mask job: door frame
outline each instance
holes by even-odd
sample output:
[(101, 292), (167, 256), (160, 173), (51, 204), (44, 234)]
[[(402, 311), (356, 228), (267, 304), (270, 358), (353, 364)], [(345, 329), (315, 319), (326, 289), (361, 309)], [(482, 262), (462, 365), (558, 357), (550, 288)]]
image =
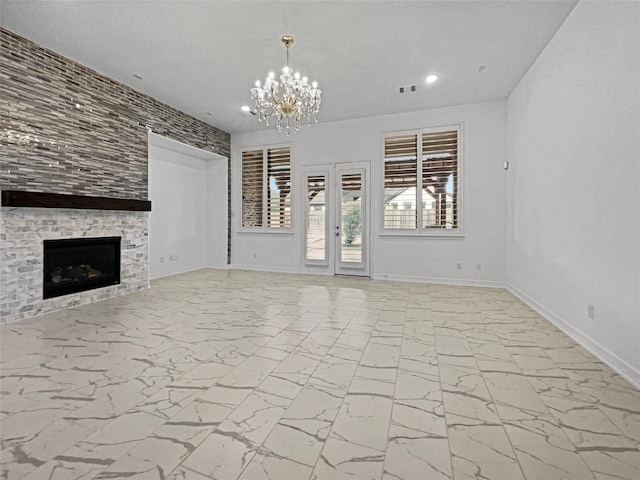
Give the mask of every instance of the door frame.
[[(349, 275), (370, 277), (372, 256), (371, 251), (371, 160), (357, 160), (300, 166), (298, 170), (300, 207), (299, 223), (300, 227), (299, 272), (307, 274), (330, 275)], [(364, 263), (363, 268), (348, 268), (338, 273), (338, 264), (335, 228), (338, 224), (339, 198), (338, 172), (342, 170), (359, 170), (363, 170), (363, 231), (364, 241), (362, 247), (363, 259)], [(306, 260), (307, 220), (307, 176), (326, 175), (325, 198), (325, 245), (326, 257), (324, 261)]]

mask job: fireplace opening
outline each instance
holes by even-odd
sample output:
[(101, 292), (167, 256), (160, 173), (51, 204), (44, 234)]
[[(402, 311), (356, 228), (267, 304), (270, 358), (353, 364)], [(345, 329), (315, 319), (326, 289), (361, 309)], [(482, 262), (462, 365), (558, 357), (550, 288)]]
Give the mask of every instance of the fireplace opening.
[(51, 240), (44, 240), (44, 259), (43, 298), (45, 299), (118, 284), (120, 283), (120, 257), (121, 237), (101, 237), (99, 238), (86, 238)]

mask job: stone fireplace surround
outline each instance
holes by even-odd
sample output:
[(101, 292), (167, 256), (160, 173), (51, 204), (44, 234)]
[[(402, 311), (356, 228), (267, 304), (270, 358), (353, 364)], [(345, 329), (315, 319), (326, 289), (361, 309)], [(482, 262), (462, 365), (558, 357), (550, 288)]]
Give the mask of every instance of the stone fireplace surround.
[[(80, 210), (57, 208), (39, 208), (1, 207), (0, 212), (0, 263), (2, 267), (0, 274), (0, 324), (7, 323), (74, 306), (93, 302), (138, 291), (148, 287), (148, 213), (143, 211)], [(102, 236), (121, 236), (121, 284), (43, 300), (43, 240)]]
[[(8, 191), (36, 192), (69, 196), (97, 196), (128, 201), (145, 201), (148, 197), (148, 131), (209, 151), (215, 151), (230, 159), (230, 134), (163, 103), (147, 95), (5, 29), (0, 27), (0, 81), (2, 85), (0, 131), (0, 189), (3, 195)], [(148, 287), (148, 215), (147, 211), (109, 210), (105, 207), (77, 210), (50, 202), (27, 209), (22, 205), (6, 205), (3, 200), (0, 210), (0, 323), (5, 323), (133, 292)], [(99, 289), (42, 300), (43, 240), (100, 236), (121, 236), (121, 284)]]

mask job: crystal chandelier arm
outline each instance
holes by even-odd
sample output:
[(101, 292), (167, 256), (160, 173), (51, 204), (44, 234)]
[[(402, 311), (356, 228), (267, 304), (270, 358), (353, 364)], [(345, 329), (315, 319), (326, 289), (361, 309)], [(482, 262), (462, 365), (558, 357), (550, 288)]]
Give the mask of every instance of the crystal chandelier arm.
[(255, 92), (253, 96), (255, 101), (256, 109), (259, 115), (259, 119), (261, 122), (263, 118), (267, 119), (267, 125), (269, 117), (273, 115), (277, 109), (277, 105), (269, 101), (263, 101), (262, 97), (259, 92)]
[(304, 115), (309, 117), (316, 114), (318, 111), (320, 103), (320, 96), (319, 92), (315, 92), (314, 96), (304, 99), (309, 101), (300, 103), (300, 107)]
[(275, 89), (275, 83), (274, 81), (271, 85), (271, 89), (270, 96), (274, 105), (278, 105), (282, 103), (281, 99), (278, 96), (278, 90)]
[(264, 102), (259, 94), (255, 94), (254, 97), (255, 102), (257, 109), (258, 107), (261, 111), (265, 110), (268, 110), (272, 108), (272, 104), (269, 102)]

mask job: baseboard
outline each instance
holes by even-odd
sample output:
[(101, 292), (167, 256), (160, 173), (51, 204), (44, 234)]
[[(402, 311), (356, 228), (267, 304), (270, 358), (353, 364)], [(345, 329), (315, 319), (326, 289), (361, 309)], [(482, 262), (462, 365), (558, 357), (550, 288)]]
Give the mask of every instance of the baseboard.
[(323, 276), (327, 277), (328, 276), (332, 277), (336, 275), (332, 272), (328, 271), (317, 271), (319, 272), (312, 271), (300, 271), (298, 272), (300, 275), (319, 276)]
[(460, 286), (472, 286), (494, 288), (505, 288), (505, 283), (501, 281), (475, 280), (473, 279), (460, 279), (437, 277), (431, 277), (413, 276), (377, 273), (371, 276), (372, 279), (379, 280), (404, 281), (406, 282), (429, 283)]
[(202, 268), (214, 269), (221, 270), (227, 270), (229, 269), (229, 265), (225, 264), (223, 265), (208, 265)]
[(202, 265), (200, 266), (194, 266), (176, 270), (173, 270), (169, 272), (165, 272), (156, 274), (149, 274), (149, 279), (150, 281), (166, 277), (177, 275), (207, 268), (213, 268), (206, 265)]
[(611, 351), (561, 318), (549, 309), (526, 294), (510, 283), (506, 283), (506, 287), (508, 291), (533, 309), (574, 340), (636, 387), (640, 389), (640, 371)]
[(253, 265), (235, 264), (231, 264), (227, 266), (229, 269), (240, 270), (260, 271), (264, 272), (285, 273), (298, 273), (297, 267), (281, 267), (269, 266)]

